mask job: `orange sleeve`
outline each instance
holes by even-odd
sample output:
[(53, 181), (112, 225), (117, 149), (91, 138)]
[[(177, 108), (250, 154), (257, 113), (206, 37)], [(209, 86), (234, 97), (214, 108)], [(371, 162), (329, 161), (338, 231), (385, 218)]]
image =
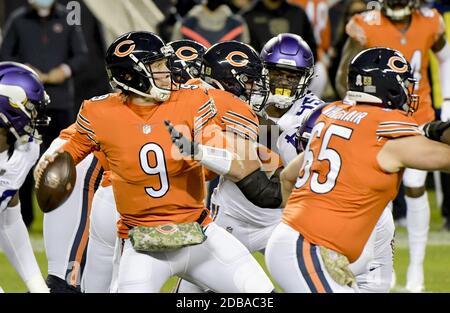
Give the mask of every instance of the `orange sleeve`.
[(192, 126), (193, 134), (194, 139), (199, 142), (204, 143), (208, 141), (214, 132), (216, 124), (214, 117), (215, 118), (217, 114), (217, 110), (213, 99), (209, 98), (205, 100), (207, 101), (202, 103), (199, 107), (195, 107), (193, 115), (194, 117), (194, 122)]
[(367, 44), (367, 36), (366, 31), (363, 25), (364, 22), (363, 17), (361, 14), (356, 14), (350, 19), (345, 28), (347, 35), (354, 40), (355, 40), (361, 44), (361, 45), (366, 46)]
[(383, 121), (379, 122), (378, 127), (376, 131), (377, 136), (388, 139), (393, 139), (408, 136), (413, 136), (422, 134), (418, 127), (418, 125), (412, 118), (397, 110), (394, 110), (389, 112), (384, 112), (386, 116)]
[[(437, 20), (437, 30), (434, 39), (433, 44), (437, 42), (440, 37), (446, 32), (446, 25), (443, 16), (437, 11), (436, 10)], [(447, 35), (449, 35), (448, 33)]]
[(87, 107), (88, 102), (86, 100), (81, 107), (77, 117), (76, 124), (76, 131), (70, 138), (63, 146), (63, 150), (70, 153), (76, 164), (83, 160), (87, 155), (96, 150), (98, 150), (98, 142), (97, 142), (93, 126), (89, 120)]
[(216, 105), (223, 110), (220, 114), (220, 124), (223, 130), (231, 132), (246, 139), (249, 139), (253, 141), (258, 141), (259, 122), (257, 116), (245, 102), (231, 94), (227, 92), (219, 90), (215, 90), (210, 92), (212, 93), (215, 101), (219, 104)]
[(60, 132), (59, 138), (65, 140), (69, 140), (72, 135), (76, 132), (76, 124), (74, 123), (68, 127), (64, 129)]

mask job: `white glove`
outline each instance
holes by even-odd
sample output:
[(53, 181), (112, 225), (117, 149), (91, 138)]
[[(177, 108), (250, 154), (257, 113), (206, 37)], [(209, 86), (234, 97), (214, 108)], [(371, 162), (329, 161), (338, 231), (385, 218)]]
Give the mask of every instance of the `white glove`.
[(440, 117), (442, 121), (450, 121), (450, 99), (447, 99), (446, 101), (445, 99), (441, 106), (441, 113)]

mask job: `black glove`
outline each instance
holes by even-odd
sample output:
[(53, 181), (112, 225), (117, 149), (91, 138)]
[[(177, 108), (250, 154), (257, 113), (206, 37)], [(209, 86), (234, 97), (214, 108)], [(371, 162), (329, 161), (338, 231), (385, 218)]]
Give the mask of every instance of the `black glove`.
[(423, 127), (423, 131), (425, 136), (430, 139), (436, 141), (441, 141), (441, 136), (443, 135), (444, 131), (450, 127), (450, 122), (437, 121), (433, 121), (433, 122), (426, 123)]
[(192, 141), (184, 136), (178, 131), (177, 131), (169, 120), (165, 120), (164, 122), (167, 128), (173, 142), (184, 156), (189, 156), (193, 157), (197, 155), (199, 151), (199, 146), (197, 142), (193, 141)]

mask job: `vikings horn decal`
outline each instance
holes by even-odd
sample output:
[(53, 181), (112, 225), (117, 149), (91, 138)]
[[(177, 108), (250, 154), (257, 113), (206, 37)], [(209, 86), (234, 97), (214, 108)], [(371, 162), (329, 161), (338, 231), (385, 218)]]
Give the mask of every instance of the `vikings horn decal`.
[(247, 65), (249, 61), (248, 58), (248, 57), (245, 53), (238, 51), (232, 51), (234, 52), (230, 52), (225, 59), (232, 65), (236, 67), (242, 67)]
[[(114, 54), (119, 57), (124, 57), (128, 55), (133, 52), (135, 48), (135, 44), (134, 41), (130, 40), (125, 40), (118, 44), (115, 49)], [(129, 45), (128, 49), (124, 51), (123, 51), (126, 47), (126, 45)], [(123, 49), (121, 48), (124, 46), (125, 46)]]

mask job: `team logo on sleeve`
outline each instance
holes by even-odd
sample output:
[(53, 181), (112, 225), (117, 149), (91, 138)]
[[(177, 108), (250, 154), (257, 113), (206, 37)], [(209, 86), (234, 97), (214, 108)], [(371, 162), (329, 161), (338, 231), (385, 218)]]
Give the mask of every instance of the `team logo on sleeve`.
[(190, 61), (195, 60), (198, 56), (198, 52), (195, 48), (187, 46), (183, 46), (178, 49), (177, 50), (175, 53), (176, 56), (180, 59), (184, 61)]
[(118, 44), (115, 49), (114, 54), (119, 57), (124, 57), (130, 54), (134, 51), (135, 47), (135, 44), (133, 40), (125, 40)]
[(408, 66), (405, 62), (404, 58), (403, 58), (399, 56), (392, 56), (388, 61), (388, 62), (387, 66), (393, 70), (395, 72), (399, 73), (403, 73), (407, 72), (408, 68)]
[(246, 66), (249, 62), (249, 57), (244, 53), (240, 51), (232, 51), (234, 52), (230, 52), (225, 59), (232, 65), (236, 67), (241, 67)]

